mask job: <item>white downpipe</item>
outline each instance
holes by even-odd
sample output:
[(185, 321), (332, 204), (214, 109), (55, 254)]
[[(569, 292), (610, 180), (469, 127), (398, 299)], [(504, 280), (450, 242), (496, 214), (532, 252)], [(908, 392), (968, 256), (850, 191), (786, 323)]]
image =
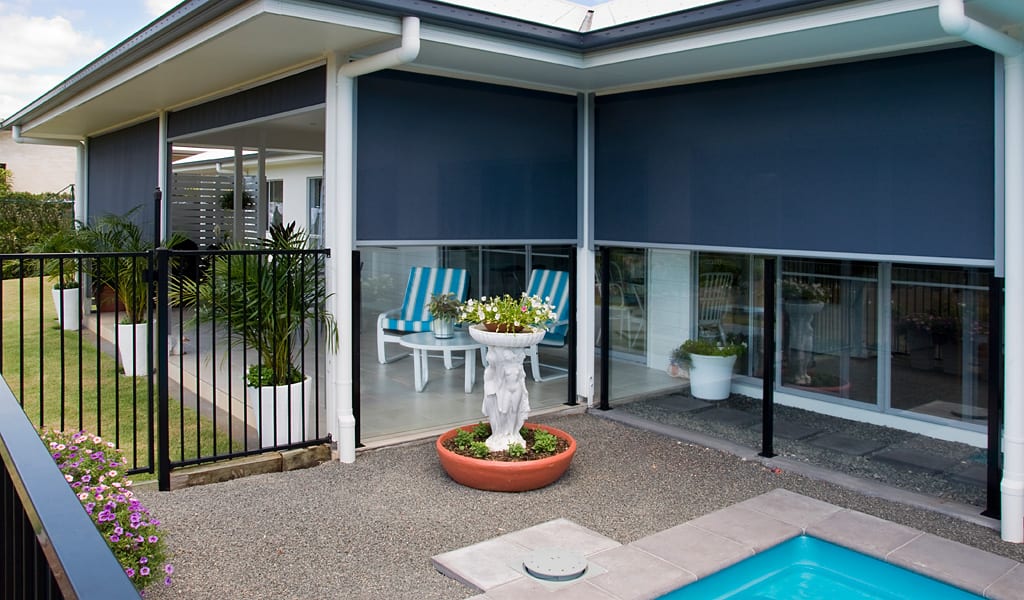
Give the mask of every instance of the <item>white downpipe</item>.
[(1004, 541), (1024, 543), (1024, 172), (1024, 43), (966, 15), (963, 0), (940, 0), (939, 15), (941, 26), (948, 33), (1004, 56), (1004, 184), (1005, 188), (1004, 245), (1005, 276), (1004, 395), (1003, 474), (1001, 485), (1001, 536)]
[(12, 130), (12, 139), (15, 143), (22, 144), (74, 147), (76, 151), (76, 163), (77, 169), (75, 185), (75, 219), (84, 223), (87, 215), (86, 208), (86, 157), (84, 140), (77, 140), (55, 139), (23, 137), (21, 125), (13, 125)]
[[(337, 429), (330, 432), (335, 435), (340, 462), (352, 463), (355, 459), (355, 421), (353, 410), (352, 338), (354, 325), (349, 317), (352, 313), (352, 269), (350, 253), (354, 246), (355, 152), (355, 113), (354, 90), (355, 78), (372, 72), (395, 67), (415, 60), (420, 50), (420, 23), (418, 17), (403, 17), (402, 22), (401, 45), (397, 48), (342, 64), (337, 67), (334, 90), (334, 156), (327, 155), (331, 168), (325, 175), (328, 204), (336, 208), (330, 212), (335, 215), (332, 225), (325, 233), (329, 233), (329, 248), (333, 249), (328, 285), (333, 285), (334, 314), (338, 325), (341, 342), (336, 350), (329, 353), (327, 364), (329, 387), (335, 389), (334, 406)], [(329, 396), (328, 407), (332, 404)]]

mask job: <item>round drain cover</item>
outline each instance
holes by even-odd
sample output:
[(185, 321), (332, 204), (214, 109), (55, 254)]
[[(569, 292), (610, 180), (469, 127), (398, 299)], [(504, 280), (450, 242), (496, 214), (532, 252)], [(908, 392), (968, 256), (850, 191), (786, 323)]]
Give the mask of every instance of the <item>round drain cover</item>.
[(588, 567), (585, 558), (580, 554), (572, 551), (556, 548), (545, 548), (536, 550), (524, 559), (523, 566), (527, 573), (536, 578), (548, 581), (567, 581), (576, 579), (582, 576)]

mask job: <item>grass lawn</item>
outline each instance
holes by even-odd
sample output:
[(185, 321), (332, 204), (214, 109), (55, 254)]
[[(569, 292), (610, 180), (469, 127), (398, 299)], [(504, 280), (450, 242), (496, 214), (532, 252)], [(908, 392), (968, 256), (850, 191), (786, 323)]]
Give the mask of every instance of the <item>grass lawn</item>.
[[(129, 377), (120, 374), (116, 358), (98, 350), (96, 337), (90, 332), (62, 331), (57, 322), (48, 282), (44, 283), (38, 278), (2, 280), (2, 303), (0, 307), (0, 326), (2, 330), (2, 348), (0, 352), (0, 371), (34, 425), (63, 430), (86, 430), (116, 444), (125, 454), (132, 469), (148, 470), (155, 465), (156, 433), (149, 422), (150, 382), (147, 377)], [(171, 397), (169, 401), (171, 462), (214, 455), (214, 429), (211, 421)], [(242, 441), (236, 438), (230, 446), (227, 433), (220, 429), (216, 435), (216, 455), (243, 449)], [(145, 479), (156, 476), (143, 472), (136, 479)]]

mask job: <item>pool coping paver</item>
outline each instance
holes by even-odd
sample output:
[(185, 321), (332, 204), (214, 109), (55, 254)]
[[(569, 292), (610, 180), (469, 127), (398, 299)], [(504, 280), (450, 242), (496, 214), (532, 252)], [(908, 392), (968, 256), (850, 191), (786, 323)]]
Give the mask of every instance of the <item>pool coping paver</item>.
[[(435, 569), (482, 593), (472, 600), (499, 600), (534, 596), (562, 600), (582, 598), (636, 600), (655, 597), (709, 575), (765, 549), (804, 533), (820, 538), (996, 600), (1012, 600), (1024, 584), (1024, 564), (860, 512), (847, 509), (781, 489), (777, 489), (624, 545), (566, 519), (558, 519), (432, 557)], [(579, 580), (554, 583), (535, 580), (516, 564), (532, 549), (553, 545), (584, 554), (592, 568)]]

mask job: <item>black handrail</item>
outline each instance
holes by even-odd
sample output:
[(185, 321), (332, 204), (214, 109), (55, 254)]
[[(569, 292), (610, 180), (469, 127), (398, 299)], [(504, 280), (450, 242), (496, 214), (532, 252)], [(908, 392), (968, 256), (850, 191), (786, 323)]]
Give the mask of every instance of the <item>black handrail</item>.
[(4, 467), (0, 490), (0, 530), (3, 538), (0, 544), (0, 597), (6, 598), (137, 599), (139, 595), (62, 475), (4, 379), (0, 375), (0, 454)]

